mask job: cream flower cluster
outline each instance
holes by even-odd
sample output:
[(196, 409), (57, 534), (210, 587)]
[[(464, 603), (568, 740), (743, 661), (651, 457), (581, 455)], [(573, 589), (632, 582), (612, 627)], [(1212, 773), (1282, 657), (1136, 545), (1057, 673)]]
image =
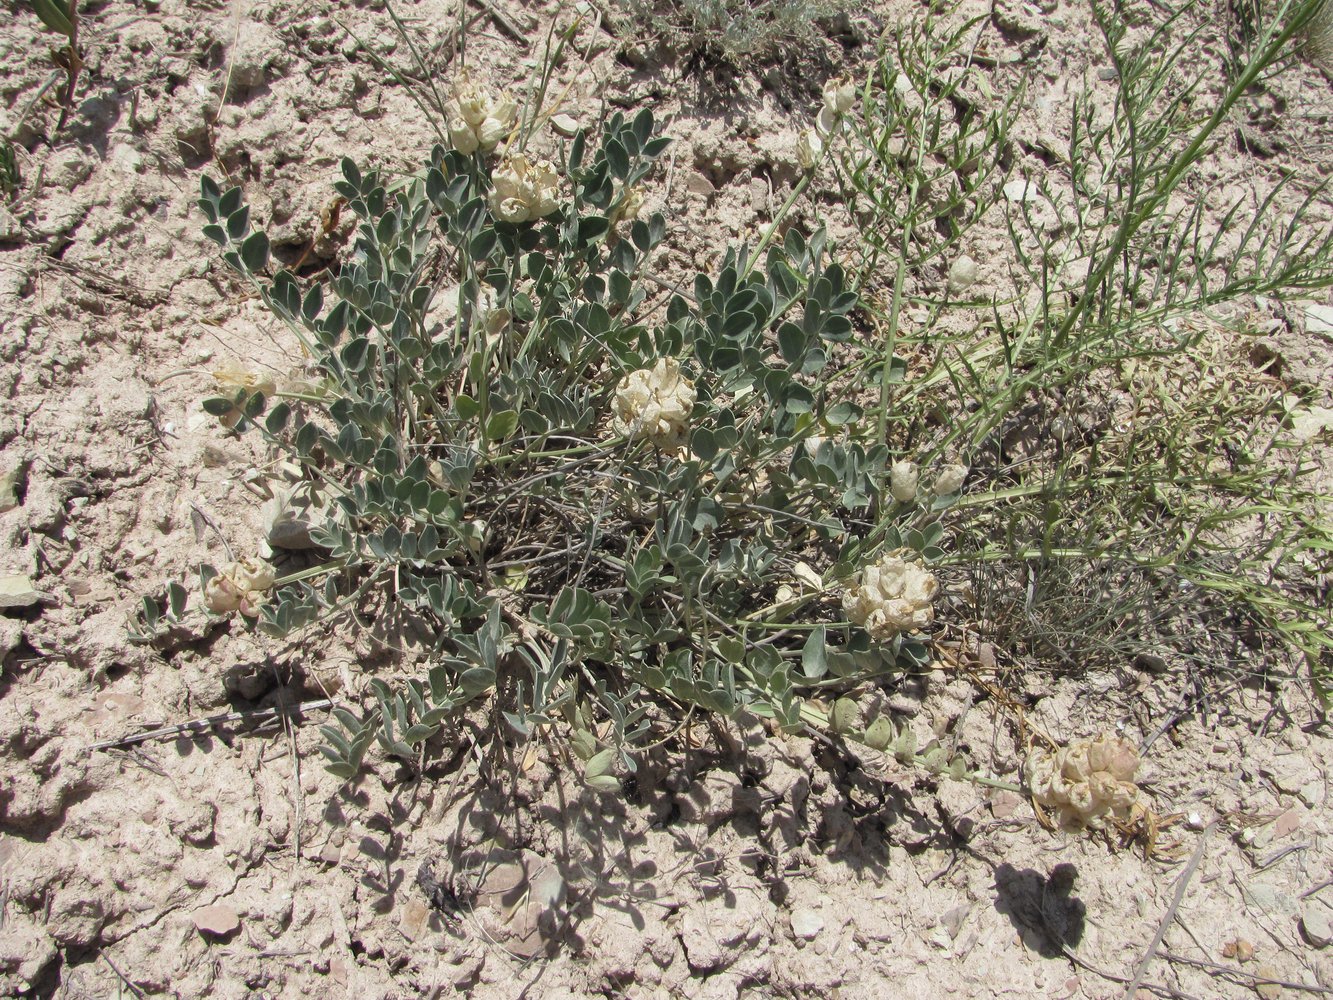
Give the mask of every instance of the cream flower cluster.
[(490, 195), (490, 207), (495, 218), (500, 221), (517, 224), (545, 217), (557, 209), (558, 177), (554, 167), (547, 161), (530, 161), (521, 153), (505, 159), (492, 175), (493, 190)]
[(223, 614), (238, 611), (250, 617), (256, 616), (264, 592), (272, 588), (276, 580), (276, 572), (273, 566), (263, 560), (244, 558), (231, 564), (207, 582), (204, 594), (205, 604), (209, 611), (216, 614)]
[(450, 141), (460, 153), (470, 154), (479, 150), (484, 153), (492, 152), (513, 127), (518, 108), (514, 100), (496, 99), (490, 92), (475, 84), (465, 75), (456, 83), (452, 98), (446, 104)]
[(1140, 763), (1136, 747), (1122, 739), (1102, 735), (1095, 739), (1077, 741), (1051, 754), (1035, 750), (1024, 764), (1024, 780), (1037, 803), (1056, 811), (1060, 827), (1071, 832), (1079, 832), (1086, 828), (1101, 829), (1109, 819), (1126, 819), (1141, 794), (1133, 779)]
[(885, 642), (899, 634), (927, 627), (933, 622), (933, 601), (938, 591), (938, 581), (920, 562), (909, 562), (897, 554), (889, 554), (878, 563), (864, 568), (858, 583), (848, 588), (843, 597), (843, 605), (850, 621), (864, 627), (876, 641)]
[(693, 383), (682, 376), (679, 362), (673, 358), (660, 358), (651, 369), (637, 370), (626, 375), (618, 383), (613, 401), (613, 428), (616, 433), (635, 439), (647, 438), (660, 448), (674, 447), (682, 442), (688, 429), (688, 422), (697, 397)]

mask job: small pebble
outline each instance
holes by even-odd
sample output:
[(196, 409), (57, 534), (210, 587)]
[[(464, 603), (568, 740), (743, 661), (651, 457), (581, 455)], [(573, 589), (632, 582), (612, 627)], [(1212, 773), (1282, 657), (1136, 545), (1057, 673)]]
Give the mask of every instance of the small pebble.
[(807, 940), (813, 940), (825, 926), (824, 918), (817, 912), (810, 908), (802, 907), (792, 911), (790, 919), (793, 933), (798, 937)]
[[(1255, 992), (1265, 1000), (1278, 1000), (1282, 995), (1282, 987), (1276, 983), (1268, 982), (1260, 982), (1255, 985)], [(1278, 979), (1282, 978), (1274, 966), (1264, 964), (1258, 966), (1255, 970), (1255, 974), (1265, 979)]]
[(196, 927), (199, 931), (216, 935), (224, 936), (237, 930), (240, 925), (240, 919), (235, 910), (230, 907), (219, 904), (213, 904), (194, 911), (191, 918)]
[(553, 129), (560, 135), (568, 138), (574, 136), (577, 132), (579, 128), (578, 122), (571, 116), (567, 114), (557, 114), (550, 119), (550, 123)]
[(1328, 908), (1319, 903), (1313, 903), (1304, 909), (1301, 918), (1301, 928), (1307, 941), (1316, 948), (1326, 948), (1333, 940), (1333, 923), (1330, 919), (1330, 912)]

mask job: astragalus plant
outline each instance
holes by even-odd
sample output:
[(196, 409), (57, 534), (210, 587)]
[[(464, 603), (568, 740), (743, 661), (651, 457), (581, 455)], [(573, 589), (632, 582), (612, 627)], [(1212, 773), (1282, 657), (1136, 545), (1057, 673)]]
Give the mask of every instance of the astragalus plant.
[[(901, 503), (881, 490), (891, 457), (858, 404), (858, 386), (829, 362), (839, 347), (859, 337), (851, 316), (859, 301), (821, 236), (790, 233), (760, 252), (733, 247), (716, 271), (671, 294), (645, 282), (668, 225), (661, 215), (639, 219), (640, 186), (666, 147), (648, 112), (608, 120), (597, 138), (578, 132), (551, 163), (536, 156), (529, 122), (513, 126), (510, 106), (462, 82), (451, 111), (460, 148), (435, 147), (421, 173), (393, 181), (344, 161), (336, 188), (358, 220), (353, 249), (332, 278), (304, 281), (272, 260), (266, 235), (252, 228), (240, 191), (205, 181), (200, 205), (224, 257), (293, 333), (306, 355), (305, 370), (284, 384), (226, 376), (227, 391), (204, 404), (237, 431), (259, 433), (297, 474), (285, 489), (302, 495), (321, 562), (276, 578), (247, 560), (203, 573), (205, 606), (275, 636), (372, 620), (411, 618), (431, 644), (419, 676), (375, 676), (368, 715), (345, 706), (324, 730), (329, 770), (352, 779), (376, 740), (386, 754), (413, 766), (445, 739), (466, 705), (515, 737), (567, 738), (595, 787), (614, 787), (613, 770), (635, 768), (635, 748), (670, 737), (699, 712), (760, 717), (789, 732), (812, 722), (916, 758), (892, 725), (838, 694), (927, 659), (919, 630), (929, 623), (936, 584), (926, 564), (943, 553), (929, 504)], [(960, 774), (964, 764), (926, 747), (923, 763)], [(185, 613), (177, 589), (169, 616)]]

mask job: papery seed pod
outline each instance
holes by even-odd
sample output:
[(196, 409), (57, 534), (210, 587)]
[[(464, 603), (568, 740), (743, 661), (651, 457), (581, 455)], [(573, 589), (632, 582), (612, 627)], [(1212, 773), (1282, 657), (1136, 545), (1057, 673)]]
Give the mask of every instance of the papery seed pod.
[(947, 284), (947, 289), (950, 295), (955, 296), (959, 295), (975, 284), (978, 279), (979, 270), (976, 261), (968, 255), (961, 255), (951, 265), (948, 273)]

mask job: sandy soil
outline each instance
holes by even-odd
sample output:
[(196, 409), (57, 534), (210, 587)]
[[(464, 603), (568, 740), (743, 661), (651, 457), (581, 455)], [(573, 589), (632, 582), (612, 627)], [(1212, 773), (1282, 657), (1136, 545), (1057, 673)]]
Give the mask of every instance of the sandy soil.
[[(90, 68), (66, 130), (51, 141), (57, 111), (34, 101), (50, 70), (33, 15), (0, 12), (0, 131), (20, 142), (24, 186), (0, 211), (0, 473), (17, 471), (16, 504), (0, 513), (0, 574), (28, 574), (43, 597), (37, 606), (0, 611), (0, 996), (509, 997), (1120, 997), (1150, 951), (1140, 986), (1150, 996), (1245, 997), (1264, 979), (1264, 997), (1333, 992), (1333, 825), (1327, 805), (1332, 743), (1302, 680), (1276, 676), (1234, 686), (1203, 704), (1186, 671), (1146, 672), (1133, 664), (1072, 679), (1032, 670), (1016, 679), (1030, 725), (1060, 740), (1112, 727), (1147, 745), (1148, 792), (1165, 825), (1154, 853), (1046, 832), (1022, 798), (904, 772), (804, 738), (768, 739), (757, 726), (699, 731), (697, 750), (649, 761), (623, 797), (594, 796), (547, 753), (511, 761), (461, 732), (455, 749), (419, 783), (385, 768), (349, 789), (319, 766), (318, 708), (283, 723), (235, 720), (129, 746), (94, 750), (92, 743), (201, 717), (360, 694), (370, 673), (395, 668), (383, 639), (316, 634), (291, 647), (262, 642), (235, 627), (176, 636), (166, 652), (129, 643), (125, 624), (142, 596), (223, 557), (221, 537), (249, 552), (262, 536), (261, 503), (248, 484), (269, 459), (251, 439), (228, 438), (199, 408), (211, 369), (230, 364), (290, 371), (292, 347), (204, 241), (194, 199), (202, 171), (240, 182), (282, 253), (333, 256), (338, 242), (320, 229), (340, 157), (409, 170), (435, 139), (418, 106), (369, 53), (409, 75), (414, 65), (380, 3), (105, 2), (92, 5), (84, 35)], [(593, 121), (601, 94), (628, 108), (651, 102), (677, 143), (649, 198), (680, 220), (668, 264), (708, 266), (719, 246), (763, 223), (796, 176), (794, 145), (822, 83), (742, 74), (719, 89), (604, 32), (582, 36), (589, 57), (567, 104), (575, 119)], [(997, 87), (1028, 67), (1036, 83), (1021, 128), (1025, 169), (1046, 169), (1039, 151), (1060, 131), (1072, 89), (1105, 68), (1079, 2), (997, 0), (990, 37)], [(1258, 96), (1249, 129), (1269, 142), (1263, 155), (1229, 146), (1215, 168), (1237, 190), (1265, 190), (1285, 169), (1328, 170), (1329, 81), (1302, 67)], [(1021, 760), (1013, 722), (968, 672), (943, 664), (892, 693), (891, 707), (923, 740), (943, 733), (995, 774), (1014, 774)], [(518, 43), (487, 17), (478, 24), (469, 59), (498, 84), (524, 79), (553, 10), (504, 5), (508, 20), (531, 32)], [(1329, 343), (1292, 320), (1267, 331), (1284, 380), (1330, 393)], [(456, 3), (400, 0), (398, 8), (446, 82)], [(974, 235), (983, 282), (1000, 273), (1001, 230)], [(909, 11), (904, 4), (861, 24), (862, 33)], [(870, 50), (843, 43), (830, 53), (852, 63)]]

